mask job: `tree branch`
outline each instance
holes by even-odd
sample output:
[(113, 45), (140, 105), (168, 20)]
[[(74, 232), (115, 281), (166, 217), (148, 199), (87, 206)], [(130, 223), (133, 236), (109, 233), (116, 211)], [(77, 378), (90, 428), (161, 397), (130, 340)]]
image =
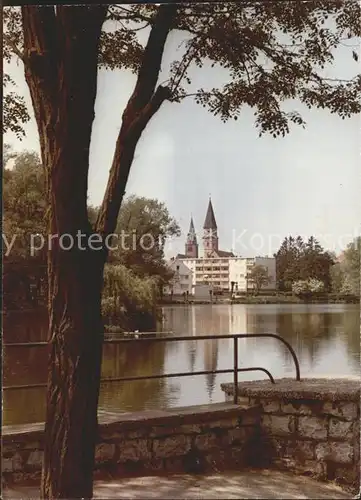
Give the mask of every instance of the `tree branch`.
[(161, 65), (162, 58), (166, 40), (173, 23), (177, 9), (177, 5), (162, 5), (159, 8), (144, 51), (143, 57), (136, 84), (131, 100), (135, 110), (139, 110), (148, 103), (155, 90)]
[(191, 42), (187, 50), (180, 61), (174, 76), (171, 79), (171, 87), (173, 94), (177, 91), (182, 79), (187, 71), (193, 59), (191, 55), (190, 55), (193, 48), (197, 40), (195, 36)]
[(17, 55), (25, 64), (25, 57), (24, 52), (21, 52), (17, 46), (13, 41), (9, 35), (5, 34), (3, 34), (3, 38), (6, 43), (10, 46), (15, 55)]
[[(141, 14), (130, 10), (121, 5), (116, 5), (111, 7), (115, 8), (114, 7), (124, 12), (126, 16), (122, 17), (122, 19), (131, 20), (137, 20), (137, 21), (141, 20), (151, 25), (152, 19), (145, 16)], [(106, 20), (116, 20), (115, 18), (120, 17), (116, 14), (111, 12), (110, 13)]]
[[(122, 125), (118, 137), (106, 191), (98, 216), (95, 229), (104, 236), (111, 234), (115, 229), (119, 211), (121, 204), (138, 140), (147, 124), (157, 111), (165, 100), (171, 98), (170, 88), (160, 86), (156, 87), (167, 37), (172, 27), (177, 10), (177, 5), (161, 5), (158, 10), (144, 52), (142, 61), (134, 91), (122, 116)], [(107, 248), (104, 253), (107, 254)]]
[[(125, 192), (125, 188), (129, 175), (136, 147), (140, 137), (143, 131), (151, 119), (161, 106), (163, 102), (171, 97), (171, 91), (166, 87), (159, 86), (148, 103), (144, 107), (141, 111), (134, 116), (131, 122), (129, 114), (125, 121), (123, 117), (123, 122), (117, 139), (115, 151), (111, 168), (107, 187), (101, 207), (99, 211), (97, 221), (95, 226), (97, 231), (105, 237), (113, 233), (115, 229), (120, 208)], [(107, 255), (108, 251), (105, 247), (105, 258)]]

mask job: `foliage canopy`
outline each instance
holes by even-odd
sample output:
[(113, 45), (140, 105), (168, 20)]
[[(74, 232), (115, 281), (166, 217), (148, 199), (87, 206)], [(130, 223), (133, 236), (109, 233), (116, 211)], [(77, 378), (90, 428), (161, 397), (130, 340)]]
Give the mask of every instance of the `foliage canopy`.
[(260, 291), (263, 286), (267, 286), (271, 281), (273, 279), (269, 276), (267, 267), (260, 265), (254, 265), (250, 271), (247, 275), (247, 278), (252, 285), (256, 292), (257, 293)]
[[(340, 1), (317, 0), (310, 2), (278, 1), (244, 1), (228, 3), (191, 4), (163, 7), (155, 5), (110, 5), (102, 31), (98, 58), (100, 66), (109, 69), (128, 69), (139, 75), (147, 54), (143, 39), (159, 29), (159, 11), (163, 8), (176, 9), (167, 39), (172, 39), (172, 33), (183, 32), (182, 40), (168, 71), (158, 88), (164, 88), (169, 101), (179, 102), (186, 98), (192, 98), (224, 121), (238, 118), (244, 106), (248, 104), (254, 111), (256, 124), (261, 134), (267, 132), (275, 136), (288, 134), (290, 123), (305, 125), (304, 120), (297, 110), (286, 111), (281, 104), (288, 100), (298, 100), (310, 107), (324, 108), (345, 118), (361, 111), (361, 75), (349, 80), (328, 77), (327, 67), (333, 63), (336, 49), (342, 45), (349, 47), (350, 57), (357, 61), (357, 40), (361, 35), (360, 3), (356, 0)], [(9, 62), (15, 54), (27, 63), (28, 54), (24, 53), (20, 12), (15, 8), (5, 8), (4, 13), (4, 59)], [(29, 119), (23, 99), (12, 90), (4, 96), (4, 131), (11, 130), (20, 136), (23, 131), (21, 124)], [(225, 72), (224, 85), (212, 88), (197, 88), (192, 78), (194, 69), (209, 68)], [(155, 57), (149, 72), (150, 79), (159, 75), (162, 60)], [(5, 92), (10, 83), (10, 77), (5, 75)]]
[(303, 281), (307, 282), (312, 279), (322, 282), (325, 289), (329, 290), (331, 282), (330, 269), (334, 262), (331, 254), (323, 249), (319, 242), (312, 236), (306, 242), (299, 235), (295, 238), (291, 236), (285, 238), (275, 256), (276, 260), (276, 271), (278, 284), (278, 288), (283, 291), (292, 289), (292, 284), (297, 281)]

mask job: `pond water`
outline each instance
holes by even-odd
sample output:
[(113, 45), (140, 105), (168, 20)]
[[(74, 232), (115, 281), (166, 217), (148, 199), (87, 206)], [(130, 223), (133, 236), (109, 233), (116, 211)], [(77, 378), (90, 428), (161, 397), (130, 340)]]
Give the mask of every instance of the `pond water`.
[[(360, 305), (333, 304), (329, 305), (222, 305), (170, 306), (163, 309), (164, 318), (163, 329), (177, 335), (191, 336), (193, 341), (160, 343), (149, 341), (124, 345), (104, 345), (102, 374), (103, 378), (223, 369), (231, 369), (233, 365), (233, 339), (196, 340), (199, 335), (211, 335), (235, 333), (277, 333), (290, 343), (298, 356), (302, 376), (358, 376), (360, 372)], [(103, 409), (127, 411), (199, 404), (223, 401), (224, 396), (220, 388), (222, 382), (232, 381), (232, 374), (209, 374), (211, 375), (120, 383), (116, 382), (102, 383), (99, 406)], [(295, 370), (292, 358), (284, 345), (275, 339), (259, 338), (239, 339), (238, 355), (240, 368), (258, 366), (268, 369), (275, 378), (294, 376)], [(46, 381), (46, 353), (43, 347), (4, 347), (3, 386), (41, 383)], [(45, 389), (4, 390), (3, 395), (3, 425), (43, 421), (45, 412)], [(45, 340), (46, 330), (45, 316), (18, 314), (4, 321), (4, 342), (16, 342)], [(239, 381), (266, 378), (263, 372), (245, 372), (239, 374)]]

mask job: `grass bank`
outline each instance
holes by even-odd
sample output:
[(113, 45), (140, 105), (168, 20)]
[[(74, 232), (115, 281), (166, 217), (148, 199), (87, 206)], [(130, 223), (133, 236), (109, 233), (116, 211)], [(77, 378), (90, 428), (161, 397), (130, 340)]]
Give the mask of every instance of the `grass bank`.
[(360, 298), (356, 296), (352, 295), (322, 294), (315, 294), (305, 297), (296, 296), (291, 293), (273, 293), (268, 295), (263, 293), (258, 295), (245, 294), (232, 299), (224, 296), (214, 297), (212, 301), (203, 299), (197, 299), (190, 296), (188, 301), (186, 301), (182, 298), (164, 298), (159, 303), (159, 305), (183, 305), (187, 304), (191, 305), (228, 304), (360, 304)]

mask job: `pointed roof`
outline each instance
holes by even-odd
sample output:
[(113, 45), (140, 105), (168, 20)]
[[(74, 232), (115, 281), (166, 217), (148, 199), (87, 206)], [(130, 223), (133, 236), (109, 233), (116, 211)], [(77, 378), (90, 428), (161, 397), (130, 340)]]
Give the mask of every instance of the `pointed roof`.
[(192, 215), (191, 218), (189, 232), (190, 233), (194, 234), (195, 232), (194, 224)]
[(211, 198), (210, 197), (208, 207), (204, 224), (203, 229), (211, 229), (216, 230), (217, 228), (214, 212), (211, 200)]
[(191, 217), (190, 226), (189, 231), (187, 237), (187, 242), (190, 243), (197, 243), (197, 241), (195, 229), (193, 219), (193, 217)]

